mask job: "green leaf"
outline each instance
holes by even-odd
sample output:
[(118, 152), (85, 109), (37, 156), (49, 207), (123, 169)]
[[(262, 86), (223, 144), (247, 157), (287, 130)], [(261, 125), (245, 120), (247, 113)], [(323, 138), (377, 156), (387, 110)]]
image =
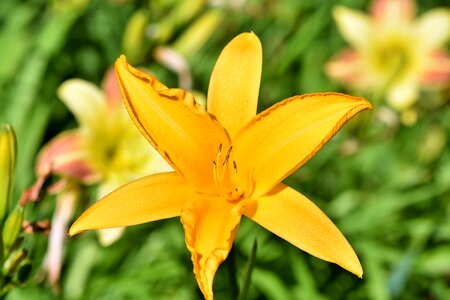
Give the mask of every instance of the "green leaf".
[(288, 300), (289, 299), (293, 299), (289, 289), (279, 277), (278, 275), (268, 270), (257, 268), (253, 269), (252, 282), (255, 288), (262, 292), (264, 298), (269, 299), (277, 300), (282, 299)]

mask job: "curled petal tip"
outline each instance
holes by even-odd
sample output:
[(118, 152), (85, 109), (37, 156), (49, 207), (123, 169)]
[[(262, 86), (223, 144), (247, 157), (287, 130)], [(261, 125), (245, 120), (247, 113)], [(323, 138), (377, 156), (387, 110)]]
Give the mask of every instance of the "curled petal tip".
[(374, 108), (373, 106), (367, 99), (363, 98), (356, 98), (359, 99), (362, 103), (363, 108), (362, 110), (366, 109), (369, 110), (373, 110)]
[(325, 94), (338, 96), (347, 98), (348, 99), (353, 99), (353, 101), (358, 102), (360, 103), (357, 105), (355, 105), (355, 107), (359, 107), (358, 111), (369, 110), (370, 110), (374, 109), (373, 105), (366, 99), (362, 97), (350, 96), (341, 93), (329, 92), (330, 93), (325, 93)]
[(117, 60), (117, 61), (126, 62), (126, 56), (123, 54), (121, 54)]
[(116, 60), (114, 64), (114, 69), (117, 77), (117, 68), (118, 68), (120, 64), (122, 64), (126, 62), (126, 58), (125, 55), (121, 54)]
[(114, 69), (117, 77), (117, 69), (122, 66), (125, 67), (127, 67), (128, 63), (127, 62), (126, 56), (123, 54), (121, 54), (116, 60), (114, 64)]

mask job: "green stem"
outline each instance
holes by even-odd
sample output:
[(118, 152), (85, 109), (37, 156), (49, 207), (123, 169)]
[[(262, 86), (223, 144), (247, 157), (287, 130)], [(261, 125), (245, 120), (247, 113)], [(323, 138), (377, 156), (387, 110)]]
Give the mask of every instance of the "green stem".
[(234, 252), (234, 249), (232, 248), (229, 254), (227, 262), (229, 279), (230, 285), (230, 297), (232, 300), (237, 298), (238, 294), (238, 287), (236, 273), (236, 260)]
[(251, 253), (247, 262), (244, 278), (241, 290), (239, 294), (238, 300), (243, 300), (247, 298), (247, 296), (250, 284), (252, 271), (253, 271), (255, 261), (257, 250), (257, 242), (255, 238), (252, 248)]

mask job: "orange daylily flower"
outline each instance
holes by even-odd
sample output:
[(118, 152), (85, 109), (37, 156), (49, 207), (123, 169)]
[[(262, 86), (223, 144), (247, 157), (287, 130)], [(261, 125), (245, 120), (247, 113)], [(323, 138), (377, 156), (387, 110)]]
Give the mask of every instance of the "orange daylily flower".
[(206, 299), (213, 299), (213, 279), (218, 266), (227, 256), (231, 248), (242, 214), (303, 250), (322, 259), (338, 264), (358, 276), (362, 276), (362, 268), (356, 255), (344, 236), (319, 208), (304, 196), (280, 182), (311, 158), (352, 116), (365, 109), (370, 109), (371, 105), (364, 99), (336, 93), (321, 93), (296, 96), (285, 100), (257, 115), (256, 112), (262, 65), (262, 48), (259, 40), (254, 33), (243, 33), (232, 40), (221, 53), (211, 77), (208, 96), (208, 109), (194, 102), (192, 94), (180, 89), (169, 89), (152, 76), (144, 73), (128, 65), (124, 56), (119, 57), (115, 65), (116, 73), (126, 106), (135, 124), (147, 139), (176, 171), (142, 178), (119, 188), (89, 208), (71, 227), (70, 236), (86, 230), (132, 225), (179, 216), (184, 227), (187, 247), (191, 253), (196, 279)]

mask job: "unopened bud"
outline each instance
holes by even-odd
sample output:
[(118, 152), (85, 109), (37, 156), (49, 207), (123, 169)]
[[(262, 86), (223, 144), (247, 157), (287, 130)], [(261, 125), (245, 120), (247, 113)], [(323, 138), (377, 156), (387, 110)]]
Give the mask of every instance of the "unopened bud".
[(131, 17), (127, 24), (123, 37), (123, 41), (122, 45), (123, 51), (129, 61), (133, 63), (137, 63), (142, 57), (145, 52), (144, 46), (143, 42), (145, 41), (145, 31), (149, 20), (148, 11), (142, 9), (135, 12)]
[(25, 260), (27, 256), (27, 251), (23, 249), (19, 250), (17, 250), (11, 253), (11, 254), (5, 262), (3, 266), (3, 273), (11, 275), (14, 274), (19, 264)]
[(164, 44), (171, 39), (179, 27), (186, 26), (186, 22), (187, 23), (198, 14), (205, 5), (207, 1), (203, 0), (192, 0), (188, 1), (179, 1), (177, 6), (172, 9), (166, 16), (156, 23), (150, 24), (146, 31), (147, 36), (152, 40), (156, 41), (159, 44)]
[(189, 57), (196, 53), (210, 38), (217, 29), (222, 19), (223, 15), (223, 11), (217, 10), (209, 10), (200, 17), (183, 33), (181, 37), (177, 39), (173, 46), (174, 49), (185, 57)]
[(63, 12), (70, 11), (68, 12), (76, 11), (80, 11), (84, 9), (90, 2), (90, 0), (55, 0), (53, 1), (53, 5), (52, 7), (54, 11), (59, 12)]
[(188, 22), (205, 6), (206, 2), (205, 0), (191, 0), (189, 1), (180, 1), (178, 6), (175, 7), (170, 13), (168, 17), (163, 19), (163, 20), (174, 24), (176, 27), (181, 26)]
[(11, 202), (14, 179), (15, 164), (16, 158), (16, 140), (14, 132), (10, 125), (3, 125), (0, 131), (0, 226), (4, 218), (9, 209)]
[(13, 211), (9, 215), (6, 220), (2, 231), (3, 245), (5, 257), (7, 257), (9, 254), (17, 239), (18, 238), (22, 228), (23, 218), (23, 209), (21, 206), (17, 205)]
[(197, 15), (198, 12), (205, 6), (206, 2), (205, 0), (192, 0), (190, 1), (181, 1), (181, 3), (175, 7), (171, 14), (170, 13), (170, 18), (174, 20), (178, 25), (183, 25)]

